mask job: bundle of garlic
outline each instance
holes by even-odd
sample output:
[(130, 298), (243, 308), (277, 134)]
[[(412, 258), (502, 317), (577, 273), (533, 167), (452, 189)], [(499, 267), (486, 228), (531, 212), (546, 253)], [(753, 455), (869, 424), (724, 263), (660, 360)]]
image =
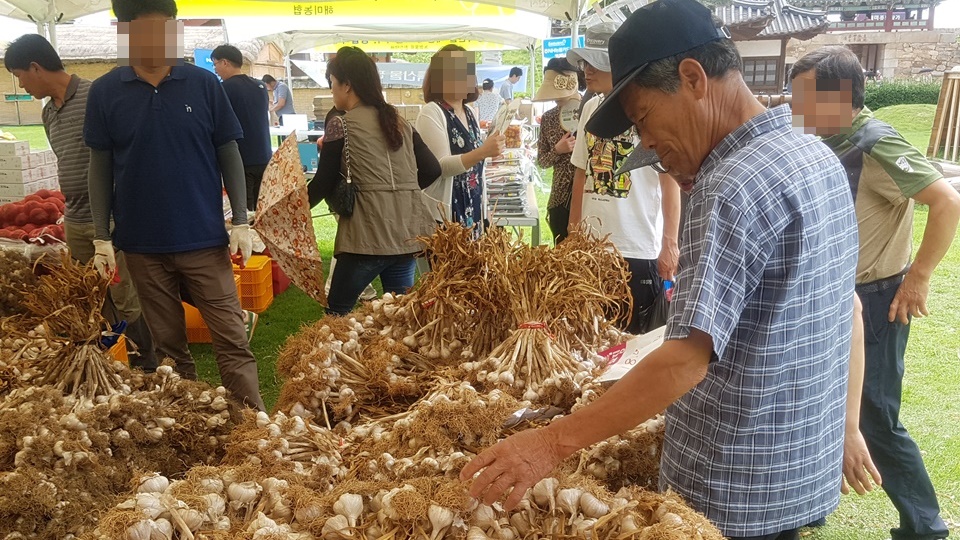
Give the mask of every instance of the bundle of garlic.
[(659, 415), (626, 432), (600, 442), (580, 451), (570, 458), (569, 462), (577, 467), (577, 472), (590, 476), (603, 483), (608, 489), (615, 491), (627, 486), (635, 486), (650, 489), (658, 489), (659, 465), (664, 434), (664, 417)]
[(99, 346), (101, 331), (109, 327), (101, 314), (109, 283), (92, 265), (81, 266), (65, 252), (59, 264), (47, 266), (47, 273), (39, 278), (34, 286), (24, 291), (20, 303), (24, 314), (5, 320), (4, 327), (12, 337), (31, 338), (40, 337), (52, 344), (35, 359), (39, 379), (34, 384), (45, 385), (50, 384), (65, 392), (90, 398), (114, 393), (122, 383), (115, 362)]
[(355, 427), (349, 436), (353, 446), (347, 457), (358, 478), (390, 482), (423, 476), (440, 476), (455, 478), (461, 469), (478, 450), (494, 444), (503, 434), (505, 421), (525, 404), (498, 390), (482, 394), (467, 382), (441, 381), (430, 394), (419, 401), (408, 411)]
[(36, 280), (31, 263), (24, 255), (14, 251), (0, 249), (0, 318), (14, 316), (25, 312), (22, 304), (24, 291), (28, 291), (35, 286)]
[(426, 393), (432, 369), (427, 359), (413, 353), (403, 344), (374, 330), (365, 329), (356, 317), (342, 318), (327, 317), (289, 338), (281, 350), (278, 360), (278, 373), (286, 379), (277, 404), (277, 410), (331, 427), (342, 422), (344, 430), (361, 414), (373, 417), (385, 416), (406, 410), (414, 402)]
[(264, 412), (245, 411), (244, 420), (231, 434), (226, 446), (226, 454), (222, 464), (238, 466), (245, 464), (255, 465), (262, 474), (287, 478), (292, 475), (312, 490), (321, 492), (328, 491), (337, 483), (347, 476), (349, 470), (342, 465), (341, 451), (347, 447), (344, 439), (328, 429), (320, 427), (298, 416), (288, 416), (281, 412), (270, 415)]
[(33, 380), (40, 375), (36, 362), (40, 357), (56, 352), (63, 345), (58, 342), (51, 342), (41, 338), (35, 329), (31, 335), (23, 337), (17, 336), (15, 332), (8, 331), (4, 326), (7, 320), (0, 319), (0, 334), (5, 335), (0, 340), (0, 399), (15, 388), (19, 388), (29, 385), (29, 381)]

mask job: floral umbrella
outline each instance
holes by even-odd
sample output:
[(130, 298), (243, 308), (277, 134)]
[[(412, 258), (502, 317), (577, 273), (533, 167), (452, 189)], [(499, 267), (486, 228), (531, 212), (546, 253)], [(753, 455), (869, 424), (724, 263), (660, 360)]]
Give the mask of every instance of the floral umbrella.
[(310, 208), (306, 183), (298, 150), (295, 132), (283, 141), (266, 168), (263, 178), (257, 206), (254, 228), (269, 249), (272, 256), (294, 284), (321, 304), (326, 305), (321, 255), (318, 248)]

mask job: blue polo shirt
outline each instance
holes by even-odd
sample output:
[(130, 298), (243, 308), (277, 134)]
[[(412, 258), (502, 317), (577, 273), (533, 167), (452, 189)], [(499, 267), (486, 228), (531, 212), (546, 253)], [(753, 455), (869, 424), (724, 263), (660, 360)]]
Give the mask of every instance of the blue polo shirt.
[(268, 164), (273, 154), (269, 131), (268, 92), (266, 86), (262, 81), (243, 74), (238, 74), (223, 81), (222, 85), (228, 96), (244, 132), (243, 140), (238, 141), (240, 153), (245, 166), (255, 166)]
[(115, 224), (113, 239), (119, 249), (133, 253), (175, 253), (228, 245), (228, 238), (224, 223), (221, 174), (217, 159), (217, 148), (244, 135), (221, 83), (213, 73), (189, 64), (173, 66), (170, 74), (156, 88), (136, 76), (132, 66), (118, 67), (92, 83), (88, 98), (83, 139), (91, 149), (112, 152), (114, 187), (112, 214)]

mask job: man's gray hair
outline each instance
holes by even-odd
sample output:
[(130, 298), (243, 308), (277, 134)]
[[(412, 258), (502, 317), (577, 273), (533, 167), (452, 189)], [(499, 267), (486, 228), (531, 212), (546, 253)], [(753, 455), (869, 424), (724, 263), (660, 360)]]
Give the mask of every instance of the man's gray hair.
[[(732, 71), (742, 72), (743, 68), (742, 58), (732, 39), (718, 39), (676, 55), (651, 62), (648, 67), (635, 77), (632, 82), (642, 88), (656, 89), (666, 93), (676, 93), (680, 88), (679, 66), (682, 61), (689, 58), (698, 62), (703, 68), (707, 76), (711, 78), (721, 77)], [(723, 22), (718, 18), (714, 16), (714, 23), (718, 29), (723, 27)]]

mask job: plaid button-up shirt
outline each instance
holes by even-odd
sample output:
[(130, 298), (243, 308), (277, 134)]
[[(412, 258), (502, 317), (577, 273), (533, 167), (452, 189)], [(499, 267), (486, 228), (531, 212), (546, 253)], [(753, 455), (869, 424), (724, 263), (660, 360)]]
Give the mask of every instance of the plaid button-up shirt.
[(790, 109), (781, 106), (757, 116), (726, 137), (705, 160), (692, 193), (684, 228), (678, 279), (666, 339), (683, 339), (695, 328), (712, 336), (714, 356), (705, 379), (668, 409), (661, 473), (661, 489), (672, 488), (716, 524), (726, 536), (759, 536), (799, 527), (832, 511), (838, 505), (854, 282), (858, 246), (856, 221), (849, 186), (840, 163), (825, 145), (792, 129)]

